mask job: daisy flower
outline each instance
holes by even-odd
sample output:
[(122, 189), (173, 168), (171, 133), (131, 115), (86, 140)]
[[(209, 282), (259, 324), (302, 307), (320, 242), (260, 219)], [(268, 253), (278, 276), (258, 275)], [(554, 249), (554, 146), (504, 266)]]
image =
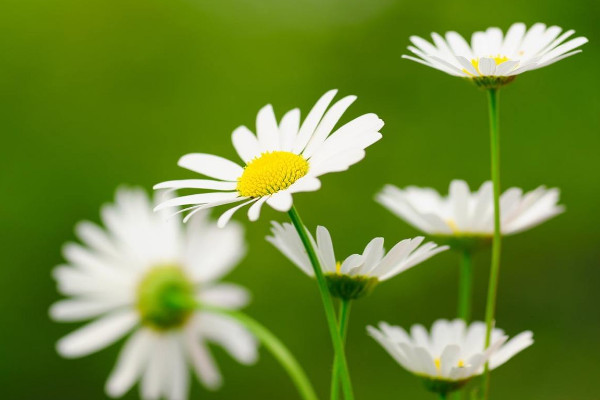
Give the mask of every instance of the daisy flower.
[[(424, 238), (406, 239), (398, 243), (386, 254), (383, 247), (384, 239), (380, 237), (375, 238), (368, 243), (362, 254), (352, 254), (342, 262), (336, 261), (332, 240), (329, 232), (324, 226), (317, 226), (316, 241), (308, 234), (313, 243), (314, 248), (320, 260), (329, 290), (333, 296), (347, 300), (356, 299), (370, 293), (379, 282), (389, 279), (441, 252), (448, 249), (448, 246), (437, 246), (433, 241), (420, 246)], [(307, 253), (296, 230), (291, 224), (272, 222), (271, 236), (265, 238), (271, 243), (291, 261), (309, 276), (314, 277), (314, 273)]]
[(445, 33), (445, 39), (437, 33), (432, 33), (433, 43), (416, 36), (409, 37), (414, 46), (407, 46), (414, 56), (404, 55), (402, 57), (442, 71), (451, 75), (470, 79), (480, 86), (488, 88), (497, 87), (510, 82), (518, 75), (527, 71), (544, 67), (582, 51), (577, 49), (589, 40), (583, 36), (568, 40), (576, 31), (570, 30), (562, 33), (562, 28), (555, 26), (548, 27), (540, 22), (527, 29), (524, 23), (514, 23), (504, 35), (501, 29), (494, 27), (473, 33), (470, 44), (458, 33), (452, 31)]
[(56, 350), (66, 358), (82, 357), (103, 349), (129, 334), (106, 385), (106, 393), (112, 397), (123, 396), (139, 379), (141, 398), (148, 399), (186, 400), (189, 388), (189, 366), (206, 388), (215, 389), (221, 384), (221, 376), (207, 346), (210, 341), (221, 346), (241, 364), (253, 364), (257, 358), (257, 341), (241, 324), (225, 316), (197, 309), (196, 304), (200, 303), (223, 308), (239, 309), (248, 303), (249, 295), (245, 289), (236, 285), (216, 282), (239, 262), (246, 252), (242, 228), (234, 223), (221, 230), (203, 214), (184, 228), (177, 218), (167, 219), (164, 213), (153, 214), (151, 201), (142, 190), (121, 188), (117, 191), (115, 203), (103, 207), (101, 215), (106, 229), (87, 221), (77, 224), (76, 231), (83, 244), (68, 243), (63, 249), (68, 265), (57, 266), (53, 273), (61, 293), (69, 297), (52, 305), (50, 315), (54, 320), (69, 322), (94, 320), (59, 340)]
[(356, 99), (355, 95), (344, 97), (328, 108), (337, 91), (332, 89), (321, 97), (300, 125), (300, 109), (294, 109), (286, 113), (278, 123), (271, 105), (264, 106), (258, 113), (256, 123), (256, 135), (244, 126), (235, 129), (232, 135), (233, 146), (242, 160), (244, 166), (218, 156), (199, 153), (184, 155), (177, 165), (211, 178), (168, 181), (156, 185), (154, 189), (201, 189), (207, 192), (168, 199), (155, 209), (187, 205), (189, 213), (184, 221), (200, 210), (226, 204), (241, 203), (226, 211), (218, 220), (218, 226), (224, 226), (238, 209), (251, 204), (247, 214), (251, 221), (257, 220), (262, 206), (265, 202), (278, 211), (287, 212), (292, 206), (292, 197), (294, 193), (319, 190), (321, 184), (318, 177), (328, 173), (346, 170), (365, 156), (365, 148), (382, 138), (379, 132), (384, 122), (374, 114), (365, 114), (349, 122), (332, 132), (345, 111)]
[[(494, 231), (493, 190), (491, 181), (484, 182), (477, 192), (471, 192), (467, 183), (462, 180), (453, 180), (449, 186), (449, 194), (444, 197), (432, 188), (409, 187), (401, 189), (393, 185), (386, 185), (382, 191), (376, 195), (376, 200), (390, 211), (416, 228), (430, 235), (439, 237), (476, 238), (492, 238)], [(558, 205), (559, 197), (559, 190), (555, 188), (549, 189), (541, 186), (534, 190), (524, 194), (522, 189), (513, 187), (505, 191), (500, 198), (501, 231), (505, 235), (514, 234), (531, 228), (563, 212), (565, 207)]]
[(429, 334), (422, 325), (412, 325), (409, 335), (402, 327), (391, 326), (384, 322), (379, 323), (379, 329), (371, 326), (367, 327), (368, 333), (404, 368), (412, 373), (425, 379), (426, 386), (433, 391), (444, 394), (458, 389), (475, 376), (481, 375), (484, 371), (484, 365), (489, 362), (489, 369), (495, 369), (518, 353), (533, 344), (533, 334), (529, 331), (522, 332), (509, 341), (503, 330), (494, 328), (492, 332), (491, 346), (485, 348), (486, 325), (482, 322), (473, 322), (467, 327), (464, 321), (459, 319), (449, 321), (441, 319), (434, 323)]

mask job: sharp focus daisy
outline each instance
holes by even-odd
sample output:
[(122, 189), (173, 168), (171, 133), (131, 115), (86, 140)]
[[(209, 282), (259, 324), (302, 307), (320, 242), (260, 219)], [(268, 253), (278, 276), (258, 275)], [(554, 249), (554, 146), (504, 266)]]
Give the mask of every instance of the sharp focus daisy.
[(442, 71), (454, 76), (472, 79), (476, 83), (485, 87), (496, 87), (510, 82), (518, 74), (547, 66), (582, 51), (576, 49), (589, 41), (584, 37), (579, 37), (568, 40), (576, 31), (570, 30), (563, 32), (559, 26), (548, 26), (539, 22), (527, 29), (524, 23), (514, 23), (503, 36), (502, 30), (496, 27), (491, 27), (486, 30), (473, 33), (470, 45), (459, 33), (451, 31), (446, 33), (444, 38), (436, 33), (432, 33), (432, 43), (417, 36), (409, 37), (414, 46), (407, 46), (414, 56), (403, 55), (403, 57)]
[(257, 358), (257, 341), (241, 324), (225, 316), (197, 310), (196, 304), (201, 303), (224, 308), (237, 309), (247, 304), (250, 296), (245, 289), (236, 285), (216, 282), (237, 264), (246, 253), (242, 227), (234, 223), (221, 230), (204, 215), (185, 227), (177, 218), (167, 219), (164, 213), (153, 214), (151, 201), (143, 191), (123, 188), (117, 191), (116, 202), (101, 209), (105, 229), (87, 221), (77, 225), (76, 232), (84, 245), (69, 243), (63, 249), (68, 264), (56, 267), (54, 273), (60, 292), (69, 297), (52, 305), (50, 315), (55, 320), (68, 322), (94, 320), (62, 338), (57, 345), (58, 353), (67, 358), (82, 357), (102, 349), (131, 333), (124, 345), (106, 385), (106, 393), (112, 397), (123, 396), (139, 379), (141, 398), (149, 399), (187, 400), (190, 379), (188, 365), (206, 388), (215, 389), (221, 384), (221, 376), (208, 348), (210, 342), (220, 345), (241, 364), (252, 364)]
[[(316, 241), (309, 234), (321, 263), (330, 292), (336, 297), (348, 300), (359, 298), (367, 294), (381, 281), (387, 280), (441, 252), (449, 248), (445, 246), (438, 246), (432, 242), (421, 245), (424, 237), (417, 237), (413, 239), (406, 239), (398, 243), (386, 254), (383, 245), (385, 240), (381, 237), (375, 238), (368, 243), (362, 254), (352, 254), (342, 262), (337, 261), (329, 231), (324, 226), (317, 226)], [(309, 276), (313, 277), (314, 273), (309, 258), (298, 234), (293, 225), (286, 223), (282, 224), (272, 222), (272, 235), (266, 239), (277, 248), (291, 261)]]
[[(401, 189), (393, 185), (388, 185), (376, 196), (376, 200), (389, 210), (416, 228), (430, 235), (444, 237), (492, 237), (494, 232), (493, 187), (490, 181), (483, 183), (477, 192), (471, 192), (467, 183), (462, 180), (453, 180), (449, 187), (449, 194), (444, 197), (432, 188), (409, 187)], [(558, 205), (560, 192), (555, 188), (549, 189), (542, 186), (525, 194), (521, 188), (509, 188), (500, 197), (501, 232), (506, 235), (517, 233), (533, 227), (563, 212), (565, 207)]]
[(413, 325), (409, 333), (400, 327), (381, 322), (378, 329), (369, 325), (367, 329), (369, 333), (402, 367), (416, 375), (425, 378), (425, 383), (430, 390), (441, 393), (446, 393), (458, 389), (473, 377), (483, 373), (485, 364), (489, 362), (490, 369), (495, 369), (526, 348), (533, 344), (533, 334), (529, 331), (522, 332), (507, 342), (508, 337), (502, 329), (493, 328), (490, 347), (485, 348), (486, 325), (482, 322), (474, 322), (467, 326), (463, 320), (458, 319), (451, 321), (441, 319), (434, 323), (429, 334), (422, 325)]
[(347, 123), (334, 131), (336, 125), (348, 107), (356, 100), (355, 96), (344, 97), (328, 108), (337, 91), (332, 89), (320, 98), (301, 124), (299, 108), (286, 113), (278, 123), (271, 105), (264, 106), (258, 113), (256, 123), (256, 135), (244, 126), (235, 129), (232, 135), (233, 146), (242, 160), (243, 166), (218, 156), (200, 153), (184, 155), (177, 165), (211, 178), (169, 181), (156, 185), (154, 189), (201, 189), (207, 192), (184, 196), (168, 200), (159, 205), (157, 209), (178, 206), (192, 206), (183, 210), (190, 212), (186, 217), (185, 221), (199, 210), (227, 204), (241, 203), (225, 212), (218, 221), (219, 226), (224, 226), (238, 209), (251, 204), (248, 213), (249, 220), (258, 220), (261, 207), (265, 202), (278, 211), (287, 212), (292, 206), (292, 194), (319, 190), (321, 184), (318, 177), (328, 173), (346, 170), (365, 156), (365, 148), (382, 138), (379, 132), (384, 122), (374, 114), (365, 114)]

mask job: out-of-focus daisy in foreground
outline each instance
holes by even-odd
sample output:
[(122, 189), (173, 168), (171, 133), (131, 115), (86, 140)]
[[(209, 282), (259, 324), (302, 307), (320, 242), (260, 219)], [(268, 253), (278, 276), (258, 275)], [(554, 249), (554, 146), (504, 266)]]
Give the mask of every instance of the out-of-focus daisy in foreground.
[(442, 71), (451, 75), (471, 79), (477, 84), (485, 88), (501, 86), (513, 80), (515, 76), (525, 72), (547, 66), (582, 51), (576, 49), (589, 41), (584, 36), (568, 40), (576, 31), (570, 30), (562, 33), (562, 28), (555, 26), (548, 27), (540, 22), (527, 29), (524, 23), (515, 23), (508, 30), (505, 36), (500, 28), (491, 27), (486, 30), (473, 33), (470, 44), (457, 32), (450, 31), (445, 34), (445, 39), (437, 33), (432, 33), (433, 44), (417, 36), (409, 37), (413, 45), (407, 47), (415, 56), (403, 55), (403, 57)]
[(256, 123), (256, 135), (244, 126), (235, 129), (232, 135), (233, 145), (243, 162), (244, 166), (218, 156), (198, 153), (185, 155), (179, 161), (178, 165), (211, 178), (170, 181), (157, 184), (154, 189), (201, 189), (207, 192), (184, 196), (168, 200), (159, 205), (157, 209), (187, 205), (189, 213), (184, 221), (199, 210), (232, 203), (241, 203), (225, 212), (218, 220), (218, 226), (224, 226), (238, 209), (251, 204), (248, 213), (249, 220), (258, 220), (261, 207), (265, 202), (275, 209), (284, 212), (289, 211), (293, 203), (291, 194), (318, 190), (321, 184), (318, 177), (327, 173), (344, 171), (365, 157), (365, 148), (382, 138), (379, 132), (384, 122), (374, 114), (365, 114), (349, 122), (332, 132), (344, 112), (356, 100), (355, 96), (344, 97), (328, 108), (337, 91), (332, 89), (320, 98), (300, 125), (300, 109), (294, 109), (286, 113), (278, 124), (271, 104), (264, 107), (258, 112)]
[(67, 358), (82, 357), (105, 348), (131, 332), (106, 385), (106, 393), (112, 397), (123, 396), (139, 379), (142, 399), (186, 400), (188, 395), (189, 383), (188, 363), (206, 388), (215, 389), (221, 384), (221, 376), (207, 346), (208, 341), (218, 344), (241, 364), (252, 364), (257, 358), (257, 341), (241, 324), (227, 317), (210, 312), (197, 310), (198, 303), (229, 309), (239, 309), (248, 303), (249, 295), (245, 289), (236, 285), (215, 282), (234, 268), (245, 254), (243, 231), (239, 225), (231, 224), (225, 229), (218, 229), (204, 213), (184, 228), (178, 218), (167, 219), (165, 212), (153, 214), (151, 201), (142, 190), (123, 188), (117, 191), (115, 203), (101, 209), (105, 229), (89, 222), (82, 222), (75, 228), (84, 245), (69, 243), (64, 248), (64, 255), (68, 263), (53, 270), (60, 292), (69, 297), (52, 305), (49, 315), (57, 321), (74, 321), (95, 320), (62, 338), (57, 345), (58, 353)]
[[(431, 188), (408, 187), (401, 189), (393, 185), (386, 185), (382, 191), (377, 194), (376, 200), (393, 213), (424, 233), (436, 237), (465, 239), (474, 238), (491, 239), (494, 233), (493, 189), (490, 181), (484, 182), (477, 191), (471, 192), (467, 183), (462, 180), (453, 180), (449, 186), (449, 195), (443, 196)], [(525, 194), (522, 189), (514, 187), (505, 191), (500, 198), (501, 231), (505, 236), (527, 230), (563, 212), (565, 207), (558, 205), (560, 193), (557, 188), (548, 189), (542, 186)]]
[(370, 335), (404, 368), (414, 374), (425, 379), (425, 383), (428, 388), (443, 395), (460, 388), (472, 378), (483, 373), (485, 364), (489, 361), (489, 368), (494, 369), (503, 364), (515, 355), (533, 343), (533, 334), (529, 331), (522, 332), (507, 342), (508, 337), (501, 329), (493, 328), (491, 345), (485, 349), (486, 325), (481, 322), (474, 322), (467, 326), (464, 321), (458, 319), (451, 321), (439, 320), (434, 323), (429, 334), (422, 325), (412, 325), (410, 334), (400, 327), (381, 322), (378, 329), (369, 325), (367, 329)]
[[(424, 237), (417, 237), (413, 239), (406, 239), (398, 243), (386, 254), (383, 247), (384, 239), (380, 237), (369, 241), (362, 254), (352, 254), (342, 262), (337, 261), (329, 231), (324, 226), (317, 226), (316, 241), (311, 237), (317, 254), (320, 260), (329, 289), (333, 296), (346, 300), (353, 300), (368, 294), (379, 282), (389, 279), (410, 268), (447, 249), (447, 246), (438, 246), (432, 242), (421, 245)], [(295, 228), (291, 224), (274, 222), (271, 231), (272, 235), (266, 238), (291, 261), (309, 276), (314, 277), (314, 273), (307, 253)]]

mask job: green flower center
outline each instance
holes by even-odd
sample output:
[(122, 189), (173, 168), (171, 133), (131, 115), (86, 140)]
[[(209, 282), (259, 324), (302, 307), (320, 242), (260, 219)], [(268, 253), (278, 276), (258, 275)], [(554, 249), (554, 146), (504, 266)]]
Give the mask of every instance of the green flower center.
[(372, 277), (363, 275), (352, 276), (339, 273), (327, 273), (325, 277), (328, 288), (332, 296), (346, 300), (354, 300), (370, 294), (379, 281), (376, 277)]
[(191, 315), (195, 307), (194, 286), (191, 281), (178, 266), (170, 265), (153, 267), (140, 282), (137, 291), (137, 308), (141, 316), (141, 320), (144, 325), (159, 331), (165, 331), (183, 326)]

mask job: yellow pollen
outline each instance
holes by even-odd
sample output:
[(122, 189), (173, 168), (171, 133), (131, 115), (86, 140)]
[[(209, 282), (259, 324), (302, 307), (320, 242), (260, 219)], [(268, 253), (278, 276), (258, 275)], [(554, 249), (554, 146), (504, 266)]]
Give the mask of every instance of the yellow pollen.
[(440, 371), (441, 369), (441, 359), (439, 358), (435, 358), (434, 361), (434, 365), (435, 363), (436, 370)]
[(449, 227), (452, 231), (455, 234), (460, 232), (460, 231), (456, 223), (453, 219), (448, 219), (446, 222)]
[(465, 364), (463, 360), (459, 360), (458, 363), (458, 367), (461, 368), (465, 367)]
[[(509, 58), (505, 56), (499, 55), (495, 55), (497, 56), (489, 56), (489, 58), (492, 58), (495, 62), (496, 65), (499, 65), (507, 61), (509, 61)], [(475, 69), (478, 73), (481, 73), (479, 69), (479, 58), (471, 59), (471, 63)], [(474, 75), (465, 69), (461, 70), (470, 75)]]
[(341, 273), (341, 264), (338, 260), (336, 263), (336, 273), (339, 274)]
[(270, 195), (287, 188), (299, 179), (306, 175), (309, 169), (309, 164), (302, 156), (290, 152), (282, 151), (274, 151), (264, 153), (252, 160), (246, 165), (242, 174), (238, 179), (237, 187), (236, 188), (240, 195), (246, 197), (260, 197)]

